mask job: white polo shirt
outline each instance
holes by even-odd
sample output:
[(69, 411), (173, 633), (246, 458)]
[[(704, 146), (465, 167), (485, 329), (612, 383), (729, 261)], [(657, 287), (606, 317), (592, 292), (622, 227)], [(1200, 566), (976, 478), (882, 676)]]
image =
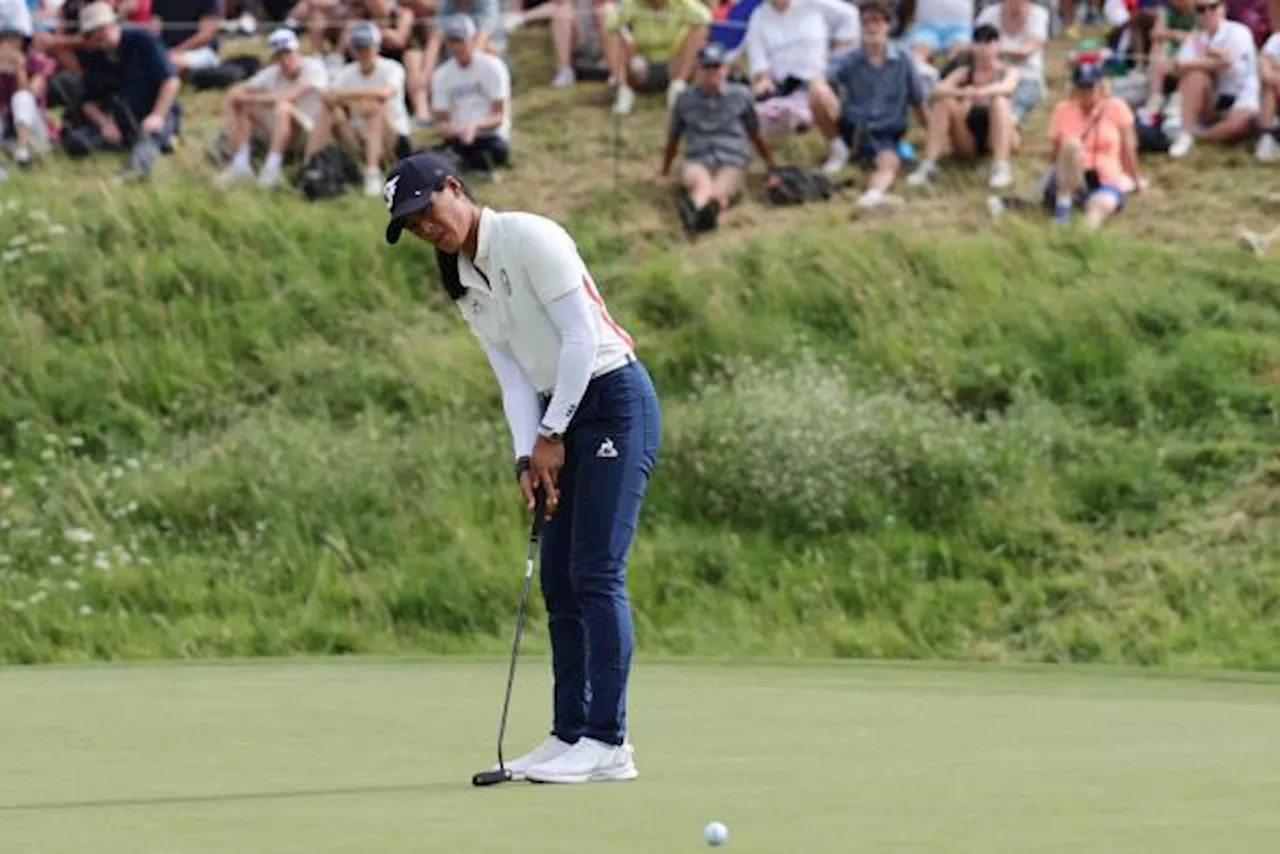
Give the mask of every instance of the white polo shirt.
[(1227, 67), (1216, 75), (1216, 94), (1235, 97), (1234, 109), (1257, 111), (1260, 105), (1260, 83), (1256, 46), (1251, 31), (1243, 24), (1230, 20), (1224, 20), (1212, 36), (1202, 30), (1198, 30), (1184, 40), (1179, 52), (1178, 59), (1188, 60), (1202, 57), (1209, 48), (1215, 49), (1227, 58)]
[(829, 62), (831, 45), (836, 41), (858, 42), (861, 37), (859, 14), (856, 7), (842, 0), (793, 0), (786, 12), (780, 12), (770, 3), (765, 0), (750, 15), (744, 39), (752, 77), (767, 71), (773, 80), (780, 82), (790, 76), (808, 82), (824, 75)]
[(562, 338), (546, 306), (578, 290), (586, 298), (588, 323), (593, 324), (597, 345), (588, 371), (592, 378), (623, 366), (634, 358), (632, 338), (610, 315), (572, 238), (563, 227), (543, 216), (521, 212), (498, 212), (485, 208), (481, 210), (475, 261), (458, 254), (458, 273), (467, 293), (456, 302), (475, 337), (488, 349), (509, 353), (533, 389), (540, 395), (553, 395), (541, 422), (557, 432), (564, 432), (580, 402), (581, 390), (575, 394), (559, 381)]

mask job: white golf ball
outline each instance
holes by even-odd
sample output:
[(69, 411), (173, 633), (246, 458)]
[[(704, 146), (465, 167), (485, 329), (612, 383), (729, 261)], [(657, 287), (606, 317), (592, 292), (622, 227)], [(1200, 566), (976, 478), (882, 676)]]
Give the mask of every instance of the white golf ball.
[(725, 824), (717, 821), (713, 821), (706, 826), (704, 830), (704, 838), (707, 843), (712, 846), (718, 846), (724, 844), (728, 838), (728, 830)]

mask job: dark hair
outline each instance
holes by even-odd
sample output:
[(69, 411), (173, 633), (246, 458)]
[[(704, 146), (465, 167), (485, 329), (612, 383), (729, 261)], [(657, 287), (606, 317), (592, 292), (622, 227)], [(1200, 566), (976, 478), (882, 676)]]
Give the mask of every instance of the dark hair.
[(976, 43), (989, 43), (998, 41), (1000, 37), (1000, 33), (997, 27), (991, 24), (985, 23), (978, 26), (973, 32), (973, 41)]
[(860, 15), (864, 17), (870, 14), (878, 14), (888, 22), (892, 22), (893, 18), (893, 13), (890, 4), (885, 0), (862, 0), (858, 4)]
[[(461, 281), (458, 263), (458, 257), (456, 253), (448, 253), (436, 248), (436, 258), (442, 286), (451, 300), (456, 301), (460, 299), (465, 295), (466, 289)], [(464, 196), (474, 204), (475, 200), (469, 188), (460, 177), (454, 176)]]

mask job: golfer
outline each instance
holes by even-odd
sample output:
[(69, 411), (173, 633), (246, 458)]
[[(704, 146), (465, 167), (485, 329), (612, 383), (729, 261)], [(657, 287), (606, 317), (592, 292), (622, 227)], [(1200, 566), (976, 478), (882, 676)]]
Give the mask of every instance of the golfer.
[(634, 353), (632, 339), (610, 315), (570, 235), (552, 220), (526, 212), (499, 212), (477, 206), (446, 160), (423, 152), (397, 162), (383, 192), (390, 217), (386, 238), (393, 245), (405, 230), (434, 246), (443, 285), (483, 348), (499, 382), (512, 439), (520, 490), (530, 511), (535, 508), (535, 488), (545, 491), (547, 517), (541, 543), (541, 586), (548, 614), (554, 678), (554, 721), (550, 736), (530, 753), (506, 765), (517, 779), (565, 783), (634, 779), (638, 774), (626, 728), (627, 689), (633, 648), (633, 626), (626, 580), (627, 558), (646, 489), (660, 446), (660, 410), (651, 378)]

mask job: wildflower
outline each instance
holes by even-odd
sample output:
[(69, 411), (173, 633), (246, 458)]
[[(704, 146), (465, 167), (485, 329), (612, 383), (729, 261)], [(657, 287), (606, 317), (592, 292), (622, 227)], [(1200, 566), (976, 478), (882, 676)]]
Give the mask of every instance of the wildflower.
[(79, 616), (86, 617), (91, 615), (94, 613), (92, 608), (87, 605), (82, 605), (78, 610)]
[(66, 580), (63, 585), (66, 590), (73, 592), (79, 591), (82, 585), (78, 582), (73, 580)]
[(92, 543), (96, 540), (95, 534), (91, 531), (85, 528), (73, 527), (64, 530), (64, 538), (70, 542), (81, 545)]

